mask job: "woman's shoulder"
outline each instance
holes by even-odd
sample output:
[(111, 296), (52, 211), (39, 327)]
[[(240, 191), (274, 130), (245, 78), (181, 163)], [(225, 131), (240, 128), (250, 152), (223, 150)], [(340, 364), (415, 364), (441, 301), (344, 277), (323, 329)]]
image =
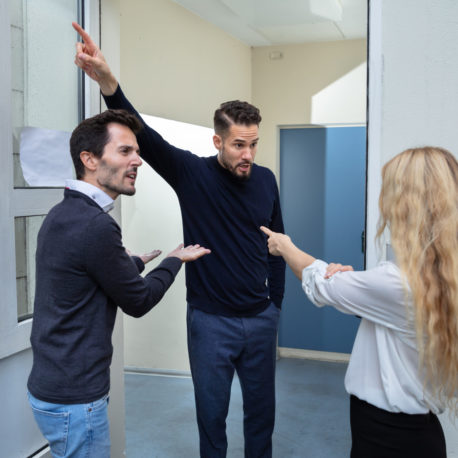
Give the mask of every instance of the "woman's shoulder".
[(361, 279), (367, 280), (368, 285), (376, 288), (380, 294), (389, 296), (393, 299), (396, 298), (403, 302), (410, 294), (410, 288), (408, 284), (407, 279), (397, 264), (391, 261), (381, 261), (374, 267), (361, 272), (362, 275)]
[(373, 268), (375, 269), (400, 276), (401, 276), (401, 271), (397, 265), (397, 264), (392, 261), (385, 260), (387, 261), (381, 261)]

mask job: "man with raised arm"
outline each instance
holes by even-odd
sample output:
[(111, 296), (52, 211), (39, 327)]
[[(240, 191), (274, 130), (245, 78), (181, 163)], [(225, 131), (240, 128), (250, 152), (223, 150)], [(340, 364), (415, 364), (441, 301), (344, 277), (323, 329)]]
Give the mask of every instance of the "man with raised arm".
[(123, 110), (108, 110), (80, 123), (73, 132), (70, 141), (70, 149), (78, 180), (67, 180), (63, 201), (50, 210), (38, 234), (36, 257), (36, 290), (31, 339), (33, 354), (33, 365), (28, 381), (29, 399), (37, 424), (48, 442), (53, 456), (79, 458), (110, 458), (110, 440), (107, 407), (110, 384), (110, 367), (113, 350), (111, 339), (118, 306), (130, 316), (141, 317), (158, 303), (172, 283), (183, 262), (192, 261), (208, 253), (208, 249), (195, 245), (175, 249), (158, 266), (143, 278), (140, 274), (146, 263), (161, 253), (157, 250), (142, 256), (130, 256), (122, 244), (120, 228), (109, 214), (118, 195), (134, 195), (138, 167), (142, 164), (135, 134), (143, 128), (135, 116)]
[[(222, 104), (216, 111), (214, 117), (215, 134), (213, 139), (218, 155), (203, 158), (169, 144), (161, 136), (142, 121), (144, 128), (138, 137), (142, 157), (176, 191), (181, 207), (185, 242), (192, 240), (211, 249), (212, 255), (186, 267), (188, 349), (195, 394), (197, 418), (200, 438), (200, 453), (202, 457), (225, 457), (227, 450), (226, 424), (232, 380), (236, 370), (241, 384), (244, 408), (245, 456), (258, 458), (272, 456), (272, 437), (275, 415), (275, 369), (277, 328), (284, 288), (284, 260), (269, 255), (265, 236), (258, 228), (263, 225), (277, 232), (284, 232), (277, 185), (273, 173), (266, 168), (254, 164), (258, 141), (258, 128), (261, 118), (257, 108), (247, 102), (231, 101)], [(74, 23), (74, 27), (83, 38), (84, 43), (77, 43), (75, 63), (98, 83), (109, 108), (123, 108), (142, 119), (125, 97), (99, 49), (83, 29)]]

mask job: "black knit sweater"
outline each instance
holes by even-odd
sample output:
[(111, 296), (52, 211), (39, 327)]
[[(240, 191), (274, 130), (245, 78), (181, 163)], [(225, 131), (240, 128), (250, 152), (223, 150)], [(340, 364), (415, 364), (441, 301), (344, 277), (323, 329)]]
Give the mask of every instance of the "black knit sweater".
[(177, 148), (167, 142), (155, 131), (146, 125), (118, 86), (114, 95), (104, 98), (109, 108), (125, 109), (137, 115), (144, 125), (143, 131), (137, 136), (142, 158), (173, 187), (178, 197), (182, 214), (185, 244), (196, 243), (211, 249), (212, 253), (192, 263), (186, 264), (187, 299), (190, 305), (206, 312), (228, 316), (253, 316), (265, 309), (272, 301), (280, 309), (284, 291), (285, 264), (282, 258), (269, 255), (265, 235), (258, 229), (262, 224), (277, 232), (284, 232), (276, 179), (269, 169), (254, 164), (250, 178), (242, 182), (219, 164), (216, 156), (200, 157), (188, 151)]
[(144, 278), (139, 273), (145, 268), (141, 259), (128, 256), (122, 244), (120, 228), (111, 216), (106, 213), (89, 197), (77, 191), (66, 189), (63, 201), (52, 208), (43, 223), (38, 235), (36, 258), (36, 290), (31, 340), (33, 352), (33, 366), (28, 382), (28, 389), (35, 397), (47, 402), (68, 404), (93, 402), (109, 392), (109, 371), (113, 350), (111, 340), (118, 305), (127, 314), (137, 317), (142, 316), (157, 304), (172, 283), (181, 265), (181, 261), (174, 257), (167, 258)]

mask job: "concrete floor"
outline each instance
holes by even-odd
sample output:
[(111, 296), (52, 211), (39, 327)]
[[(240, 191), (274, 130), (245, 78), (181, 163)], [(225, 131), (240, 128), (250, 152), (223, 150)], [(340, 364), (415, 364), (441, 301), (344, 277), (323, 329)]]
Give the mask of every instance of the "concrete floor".
[[(273, 439), (273, 458), (348, 458), (351, 444), (349, 420), (349, 399), (344, 389), (343, 382), (347, 364), (283, 358), (277, 362), (276, 388), (277, 396), (276, 424)], [(198, 433), (196, 423), (192, 382), (190, 378), (127, 373), (125, 377), (126, 399), (126, 442), (127, 458), (179, 458), (198, 457)], [(243, 458), (243, 413), (240, 386), (235, 377), (232, 389), (232, 395), (227, 423), (228, 447), (228, 458)]]

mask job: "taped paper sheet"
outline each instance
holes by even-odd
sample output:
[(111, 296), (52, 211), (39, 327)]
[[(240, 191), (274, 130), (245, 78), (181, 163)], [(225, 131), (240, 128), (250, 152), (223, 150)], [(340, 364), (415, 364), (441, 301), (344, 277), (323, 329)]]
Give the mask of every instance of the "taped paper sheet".
[(24, 127), (21, 132), (20, 147), (20, 160), (25, 181), (32, 187), (64, 187), (66, 179), (74, 177), (73, 166), (70, 154), (69, 141), (71, 133), (62, 131), (52, 130), (33, 127)]

